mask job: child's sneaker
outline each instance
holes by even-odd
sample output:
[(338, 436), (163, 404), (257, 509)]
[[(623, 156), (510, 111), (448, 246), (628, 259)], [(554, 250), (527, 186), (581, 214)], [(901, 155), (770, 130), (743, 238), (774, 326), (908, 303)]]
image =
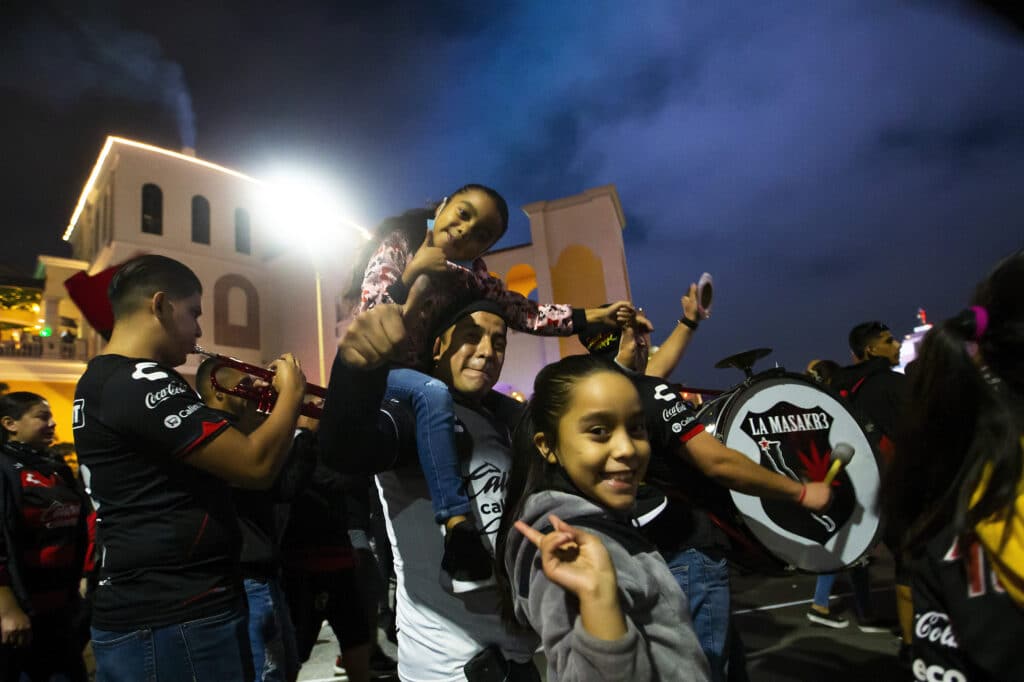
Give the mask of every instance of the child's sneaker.
[(848, 627), (849, 621), (830, 612), (821, 612), (811, 607), (806, 614), (807, 619), (813, 623), (833, 628), (840, 629)]
[(484, 546), (483, 541), (475, 524), (468, 520), (457, 524), (446, 531), (444, 553), (441, 564), (442, 570), (451, 577), (453, 592), (457, 593), (471, 591), (493, 583), (493, 558)]
[(349, 679), (346, 671), (342, 664), (342, 658), (339, 654), (336, 659), (333, 669), (334, 675), (338, 678), (338, 682), (345, 682)]

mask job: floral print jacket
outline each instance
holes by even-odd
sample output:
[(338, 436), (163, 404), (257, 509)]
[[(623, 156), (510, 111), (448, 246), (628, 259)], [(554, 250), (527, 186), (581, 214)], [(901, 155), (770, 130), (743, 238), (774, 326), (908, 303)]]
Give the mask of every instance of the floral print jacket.
[[(407, 356), (399, 363), (413, 367), (427, 367), (433, 344), (431, 333), (445, 311), (454, 303), (467, 298), (487, 298), (497, 303), (503, 310), (505, 319), (511, 328), (530, 334), (552, 336), (569, 336), (579, 331), (585, 323), (584, 310), (557, 304), (538, 304), (515, 292), (509, 291), (501, 280), (491, 275), (483, 259), (477, 257), (469, 268), (448, 261), (448, 276), (427, 291), (421, 315), (406, 327), (410, 342)], [(359, 312), (368, 310), (381, 303), (404, 303), (408, 292), (401, 280), (402, 274), (415, 253), (404, 234), (394, 232), (386, 237), (368, 263), (363, 280)]]

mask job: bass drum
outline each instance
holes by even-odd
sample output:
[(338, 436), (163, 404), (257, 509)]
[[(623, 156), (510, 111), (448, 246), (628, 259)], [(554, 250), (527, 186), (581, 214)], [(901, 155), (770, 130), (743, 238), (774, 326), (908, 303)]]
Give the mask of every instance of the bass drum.
[(861, 424), (835, 395), (802, 376), (775, 370), (753, 376), (738, 387), (705, 404), (697, 416), (708, 432), (759, 465), (797, 481), (823, 481), (830, 467), (832, 449), (841, 442), (852, 446), (855, 455), (833, 480), (833, 504), (822, 514), (814, 514), (789, 501), (762, 498), (729, 490), (730, 497), (746, 531), (778, 559), (805, 572), (830, 573), (852, 565), (877, 543), (881, 531), (876, 505), (880, 482), (880, 463)]

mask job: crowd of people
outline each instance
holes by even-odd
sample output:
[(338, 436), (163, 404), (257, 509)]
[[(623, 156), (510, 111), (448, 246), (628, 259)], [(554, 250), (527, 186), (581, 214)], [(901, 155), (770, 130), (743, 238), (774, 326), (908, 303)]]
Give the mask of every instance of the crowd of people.
[[(81, 650), (90, 641), (98, 680), (296, 680), (325, 620), (339, 639), (339, 663), (354, 682), (395, 672), (401, 680), (538, 681), (537, 652), (543, 653), (547, 680), (745, 680), (745, 651), (730, 614), (729, 556), (734, 539), (708, 513), (729, 489), (801, 514), (822, 515), (838, 500), (837, 483), (761, 465), (723, 441), (669, 379), (708, 312), (694, 284), (682, 295), (680, 321), (651, 356), (651, 324), (628, 300), (587, 309), (534, 302), (505, 288), (480, 258), (508, 228), (508, 207), (498, 192), (467, 184), (428, 210), (412, 210), (383, 222), (353, 276), (351, 321), (340, 340), (319, 418), (304, 415), (305, 381), (299, 362), (286, 352), (272, 363), (269, 383), (210, 357), (198, 367), (193, 388), (177, 370), (200, 338), (202, 284), (188, 266), (163, 256), (143, 255), (124, 262), (109, 285), (115, 327), (102, 353), (91, 360), (78, 385), (72, 418), (79, 477), (51, 452), (55, 419), (44, 397), (19, 391), (1, 396), (0, 671), (7, 680), (86, 680)], [(806, 374), (855, 413), (883, 464), (884, 541), (896, 559), (897, 612), (909, 679), (1024, 680), (1013, 643), (1024, 628), (1024, 372), (1024, 251), (1000, 262), (979, 287), (968, 309), (930, 332), (907, 376), (893, 372), (900, 345), (880, 322), (857, 325), (849, 339), (854, 365), (815, 360)], [(566, 357), (540, 370), (526, 405), (493, 391), (503, 367), (509, 331), (579, 337), (588, 353)], [(395, 578), (396, 669), (377, 646), (379, 603), (387, 601), (389, 571)], [(835, 574), (820, 575), (808, 620), (831, 628), (849, 625), (828, 607)], [(871, 612), (865, 564), (852, 565), (860, 629), (889, 631)], [(277, 400), (266, 415), (233, 389), (270, 383)]]

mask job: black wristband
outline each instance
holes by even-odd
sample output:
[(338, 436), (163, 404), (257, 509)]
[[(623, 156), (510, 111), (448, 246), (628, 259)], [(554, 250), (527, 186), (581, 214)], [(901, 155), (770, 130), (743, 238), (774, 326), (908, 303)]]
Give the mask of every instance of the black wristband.
[(684, 315), (679, 318), (678, 322), (683, 325), (694, 331), (698, 328), (699, 324), (699, 320), (691, 320), (687, 318)]

